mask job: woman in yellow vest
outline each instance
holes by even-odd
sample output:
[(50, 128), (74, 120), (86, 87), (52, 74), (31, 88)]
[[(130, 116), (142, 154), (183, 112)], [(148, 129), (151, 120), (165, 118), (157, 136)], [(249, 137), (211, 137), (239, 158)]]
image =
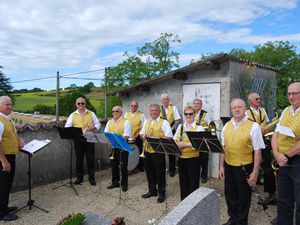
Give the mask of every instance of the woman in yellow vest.
[(204, 131), (204, 129), (201, 125), (197, 125), (195, 119), (196, 110), (191, 106), (186, 106), (184, 109), (184, 114), (185, 122), (182, 124), (180, 124), (174, 136), (174, 139), (181, 151), (181, 155), (178, 160), (179, 179), (181, 200), (185, 198), (194, 191), (199, 188), (200, 172), (200, 165), (199, 152), (193, 148), (191, 143), (185, 131), (191, 131), (195, 132), (200, 131)]

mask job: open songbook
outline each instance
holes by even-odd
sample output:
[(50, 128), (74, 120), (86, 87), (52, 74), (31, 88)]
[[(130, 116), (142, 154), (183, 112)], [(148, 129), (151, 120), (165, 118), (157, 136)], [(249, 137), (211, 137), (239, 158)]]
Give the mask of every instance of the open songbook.
[(24, 153), (31, 153), (31, 154), (36, 152), (48, 145), (51, 141), (52, 140), (47, 139), (45, 140), (33, 140), (28, 143), (20, 150)]

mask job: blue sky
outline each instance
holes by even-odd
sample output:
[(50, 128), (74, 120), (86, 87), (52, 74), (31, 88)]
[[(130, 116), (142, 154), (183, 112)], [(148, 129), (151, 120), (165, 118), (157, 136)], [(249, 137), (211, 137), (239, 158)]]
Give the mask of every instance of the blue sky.
[[(123, 53), (127, 51), (134, 54), (137, 47), (141, 46), (146, 42), (152, 41), (164, 32), (177, 34), (182, 41), (179, 45), (173, 46), (174, 50), (180, 53), (180, 66), (188, 65), (192, 59), (200, 59), (201, 54), (214, 53), (222, 51), (227, 52), (234, 48), (243, 48), (247, 50), (252, 50), (254, 45), (263, 44), (268, 41), (282, 40), (288, 41), (297, 47), (297, 52), (300, 53), (300, 12), (299, 1), (293, 0), (235, 0), (229, 1), (207, 0), (158, 0), (154, 1), (144, 0), (134, 1), (116, 0), (112, 1), (94, 0), (81, 1), (77, 0), (45, 0), (41, 1), (31, 0), (0, 0), (0, 64), (4, 67), (3, 72), (11, 81), (15, 89), (39, 87), (48, 90), (56, 88), (56, 78), (36, 81), (16, 83), (23, 80), (55, 76), (57, 71), (62, 74), (99, 69), (109, 66), (113, 66), (124, 60)], [(66, 87), (73, 83), (81, 85), (90, 81), (75, 79), (61, 79), (61, 87)], [(75, 76), (79, 78), (101, 79), (103, 71)], [(97, 85), (101, 82), (90, 80)]]

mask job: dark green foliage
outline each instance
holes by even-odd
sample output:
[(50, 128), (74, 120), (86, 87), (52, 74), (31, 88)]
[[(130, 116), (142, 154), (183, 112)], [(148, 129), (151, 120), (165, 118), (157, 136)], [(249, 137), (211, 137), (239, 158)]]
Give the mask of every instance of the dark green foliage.
[[(107, 114), (109, 115), (107, 115), (110, 119), (112, 116), (112, 108), (117, 105), (122, 106), (122, 101), (119, 97), (113, 96), (108, 96), (108, 107), (107, 111), (108, 110)], [(104, 101), (100, 104), (101, 106), (99, 112), (97, 115), (101, 118), (104, 118), (105, 116)]]
[(33, 112), (36, 111), (40, 112), (40, 114), (53, 115), (55, 115), (55, 108), (52, 106), (42, 104), (38, 104), (33, 107)]
[(3, 67), (0, 65), (0, 96), (6, 95), (10, 97), (13, 102), (15, 101), (14, 97), (11, 95), (12, 93), (13, 88), (11, 84), (10, 83), (10, 79), (6, 77), (4, 73), (1, 70)]

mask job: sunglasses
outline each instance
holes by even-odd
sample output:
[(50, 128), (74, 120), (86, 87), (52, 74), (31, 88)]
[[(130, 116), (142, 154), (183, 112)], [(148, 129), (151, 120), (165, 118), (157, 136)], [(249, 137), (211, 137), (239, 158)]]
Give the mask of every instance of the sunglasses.
[(78, 102), (77, 105), (84, 105), (86, 104), (82, 102)]
[(117, 113), (121, 111), (115, 110), (113, 110), (112, 113)]
[(195, 114), (193, 113), (184, 113), (185, 116), (193, 116)]
[(257, 101), (262, 99), (260, 98), (255, 98), (256, 101), (257, 99)]
[(137, 105), (131, 105), (131, 107), (137, 107)]

